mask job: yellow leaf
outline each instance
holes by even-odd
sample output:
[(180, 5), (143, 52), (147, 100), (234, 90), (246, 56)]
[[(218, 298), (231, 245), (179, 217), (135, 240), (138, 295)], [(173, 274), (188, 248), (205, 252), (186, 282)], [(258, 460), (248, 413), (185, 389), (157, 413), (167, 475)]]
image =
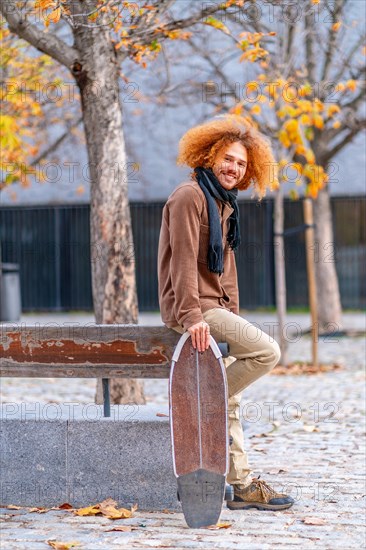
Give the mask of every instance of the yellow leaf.
[(298, 125), (298, 121), (296, 120), (289, 120), (284, 123), (284, 127), (286, 131), (290, 133), (297, 132), (299, 127)]
[[(99, 14), (97, 10), (96, 12), (95, 12), (88, 16), (88, 20), (92, 22), (95, 22), (98, 18)], [(117, 23), (115, 27), (115, 31), (118, 31), (120, 29), (121, 25), (120, 23)]]
[(251, 108), (250, 112), (253, 114), (259, 114), (261, 113), (261, 109), (260, 105), (255, 105)]
[(222, 31), (227, 34), (230, 34), (230, 32), (228, 28), (223, 22), (218, 20), (211, 16), (205, 19), (204, 24), (211, 26)]
[(76, 515), (81, 516), (93, 516), (98, 514), (102, 512), (100, 512), (99, 504), (96, 505), (79, 509), (78, 508), (75, 512)]
[(300, 155), (305, 155), (306, 150), (304, 146), (302, 145), (298, 145), (296, 148), (295, 152)]
[(285, 146), (283, 147), (289, 148), (291, 144), (291, 143), (288, 137), (287, 133), (281, 130), (279, 133), (279, 138), (280, 142)]
[(246, 89), (247, 93), (256, 92), (260, 89), (259, 86), (259, 84), (255, 81), (251, 81), (246, 84)]
[(78, 541), (64, 542), (53, 540), (47, 540), (48, 545), (55, 549), (56, 550), (68, 550), (75, 547), (81, 546), (81, 545)]
[(81, 185), (77, 187), (75, 191), (77, 193), (75, 194), (82, 195), (85, 191), (85, 189), (83, 185)]
[(298, 174), (302, 174), (303, 168), (302, 164), (297, 162), (295, 162), (292, 164), (294, 171), (295, 169)]
[(235, 107), (230, 108), (229, 113), (232, 114), (237, 115), (241, 115), (243, 108), (243, 104), (240, 102), (233, 106)]
[(335, 23), (332, 26), (332, 30), (336, 32), (338, 31), (341, 26), (342, 22), (341, 24), (341, 21), (339, 21)]
[(337, 129), (341, 127), (341, 122), (338, 120), (333, 123), (333, 128)]
[(312, 4), (316, 5), (319, 4), (320, 0), (311, 0)]
[(106, 517), (110, 519), (121, 519), (130, 518), (133, 514), (133, 513), (137, 508), (137, 504), (130, 510), (123, 508), (118, 509), (116, 506), (117, 502), (109, 498), (99, 504), (100, 512)]
[(301, 97), (303, 97), (312, 93), (312, 88), (310, 83), (307, 83), (305, 84), (299, 88), (298, 93)]
[[(246, 50), (239, 59), (240, 62), (246, 60), (253, 62), (257, 60), (258, 59), (264, 58), (268, 53), (268, 51), (258, 46), (255, 46), (254, 48)], [(263, 66), (261, 62), (261, 66), (265, 67)]]
[(327, 110), (327, 115), (330, 117), (334, 115), (332, 114), (338, 113), (340, 112), (340, 108), (339, 105), (338, 105), (332, 104), (334, 105), (330, 105)]
[(309, 125), (311, 124), (311, 120), (309, 116), (310, 115), (304, 114), (300, 116), (300, 122), (304, 125)]
[(356, 90), (357, 86), (357, 82), (355, 80), (351, 79), (346, 82), (346, 86), (349, 90), (354, 91)]
[(316, 127), (320, 129), (324, 127), (324, 122), (321, 116), (319, 115), (314, 115), (313, 118), (313, 123), (315, 126)]
[(58, 7), (49, 14), (48, 17), (53, 23), (57, 23), (60, 19), (61, 15), (61, 9), (62, 8)]
[(34, 6), (34, 8), (42, 8), (40, 9), (45, 10), (47, 9), (52, 8), (56, 5), (56, 1), (54, 0), (36, 0)]
[(284, 167), (288, 164), (288, 160), (285, 158), (281, 158), (283, 159), (280, 159), (279, 163), (279, 167), (280, 169)]
[(310, 164), (314, 164), (315, 160), (315, 157), (314, 153), (310, 150), (306, 150), (305, 155), (305, 157), (308, 163)]

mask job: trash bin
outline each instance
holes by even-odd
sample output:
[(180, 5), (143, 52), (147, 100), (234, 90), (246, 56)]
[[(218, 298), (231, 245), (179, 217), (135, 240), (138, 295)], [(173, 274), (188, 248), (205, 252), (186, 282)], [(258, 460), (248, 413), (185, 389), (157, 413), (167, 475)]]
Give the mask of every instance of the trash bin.
[(0, 264), (1, 274), (0, 282), (1, 280), (0, 297), (0, 321), (11, 322), (20, 320), (21, 312), (20, 276), (19, 275), (19, 264), (3, 263)]

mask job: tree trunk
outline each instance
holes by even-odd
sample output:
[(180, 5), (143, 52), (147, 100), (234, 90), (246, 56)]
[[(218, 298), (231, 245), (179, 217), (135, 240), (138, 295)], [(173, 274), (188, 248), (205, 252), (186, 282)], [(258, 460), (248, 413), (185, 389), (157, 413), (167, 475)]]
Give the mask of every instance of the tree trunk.
[(281, 351), (281, 365), (287, 366), (287, 342), (285, 332), (285, 324), (287, 304), (286, 301), (286, 287), (285, 264), (285, 255), (283, 231), (284, 231), (284, 208), (283, 191), (280, 185), (276, 193), (274, 203), (274, 239), (275, 279), (276, 305), (277, 310), (279, 335), (279, 343)]
[[(91, 245), (92, 285), (94, 308), (97, 323), (138, 323), (138, 311), (135, 274), (134, 250), (128, 196), (126, 159), (122, 123), (122, 112), (119, 95), (118, 78), (118, 66), (108, 27), (88, 28), (79, 26), (74, 31), (75, 44), (80, 53), (81, 62), (73, 64), (72, 71), (80, 90), (89, 164), (89, 178), (91, 182)], [(139, 404), (146, 403), (142, 385), (138, 380), (111, 379), (111, 403), (119, 403), (134, 402)], [(74, 13), (82, 13), (94, 6), (95, 2), (73, 2)], [(102, 402), (101, 380), (98, 380), (96, 402)], [(86, 174), (86, 166), (82, 172)]]
[(329, 190), (328, 184), (319, 193), (317, 198), (314, 202), (315, 242), (315, 255), (317, 282), (318, 308), (319, 332), (331, 332), (342, 329), (342, 311), (339, 287), (335, 264), (335, 253)]

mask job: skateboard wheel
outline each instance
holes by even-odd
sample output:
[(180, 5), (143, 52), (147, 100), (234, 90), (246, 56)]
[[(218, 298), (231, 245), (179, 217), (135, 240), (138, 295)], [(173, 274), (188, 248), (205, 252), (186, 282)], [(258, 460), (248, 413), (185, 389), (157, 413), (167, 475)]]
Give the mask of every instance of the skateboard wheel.
[(233, 501), (234, 499), (234, 489), (231, 485), (227, 484), (226, 483), (225, 491), (225, 495), (224, 499), (227, 501)]

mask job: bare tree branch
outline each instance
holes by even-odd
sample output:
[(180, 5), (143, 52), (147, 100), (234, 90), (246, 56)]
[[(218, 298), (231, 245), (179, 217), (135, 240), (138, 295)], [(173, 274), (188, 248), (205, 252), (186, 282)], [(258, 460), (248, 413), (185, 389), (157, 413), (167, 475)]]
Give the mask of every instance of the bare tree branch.
[(353, 57), (356, 52), (363, 44), (365, 40), (365, 34), (362, 34), (355, 43), (346, 57), (342, 59), (343, 54), (342, 49), (338, 48), (339, 60), (341, 63), (341, 68), (335, 76), (334, 79), (335, 82), (339, 82), (344, 75), (346, 69), (351, 69), (352, 67), (351, 62), (352, 64)]
[(309, 12), (305, 14), (305, 44), (306, 58), (306, 62), (309, 78), (312, 82), (316, 82), (316, 76), (315, 72), (317, 63), (316, 62), (315, 48), (314, 37), (314, 25), (312, 20), (312, 16)]
[(51, 144), (39, 155), (30, 163), (31, 167), (36, 165), (50, 154), (57, 150), (60, 145), (69, 135), (71, 129), (77, 127), (83, 120), (82, 116), (80, 118), (70, 125), (64, 133), (56, 140)]
[(210, 6), (202, 9), (189, 17), (182, 19), (175, 19), (166, 24), (159, 24), (148, 27), (150, 28), (140, 30), (140, 32), (131, 31), (130, 33), (134, 43), (137, 42), (142, 45), (150, 44), (152, 40), (157, 40), (166, 38), (166, 34), (174, 30), (181, 30), (199, 24), (203, 24), (208, 17), (216, 13), (226, 11), (222, 7), (221, 3), (217, 2), (214, 6)]
[(358, 121), (358, 125), (345, 135), (336, 145), (324, 152), (321, 156), (320, 162), (323, 166), (327, 163), (342, 149), (353, 140), (354, 137), (363, 130), (366, 129), (366, 119), (361, 119), (363, 120)]
[[(328, 39), (327, 48), (324, 61), (323, 69), (321, 75), (321, 82), (327, 79), (334, 55), (338, 39), (338, 32), (331, 27), (328, 33)], [(329, 5), (326, 6), (330, 12), (332, 19), (333, 24), (337, 21), (337, 17), (342, 15), (342, 9), (344, 8), (345, 4), (344, 0), (336, 0), (336, 2), (333, 10), (330, 9)]]

